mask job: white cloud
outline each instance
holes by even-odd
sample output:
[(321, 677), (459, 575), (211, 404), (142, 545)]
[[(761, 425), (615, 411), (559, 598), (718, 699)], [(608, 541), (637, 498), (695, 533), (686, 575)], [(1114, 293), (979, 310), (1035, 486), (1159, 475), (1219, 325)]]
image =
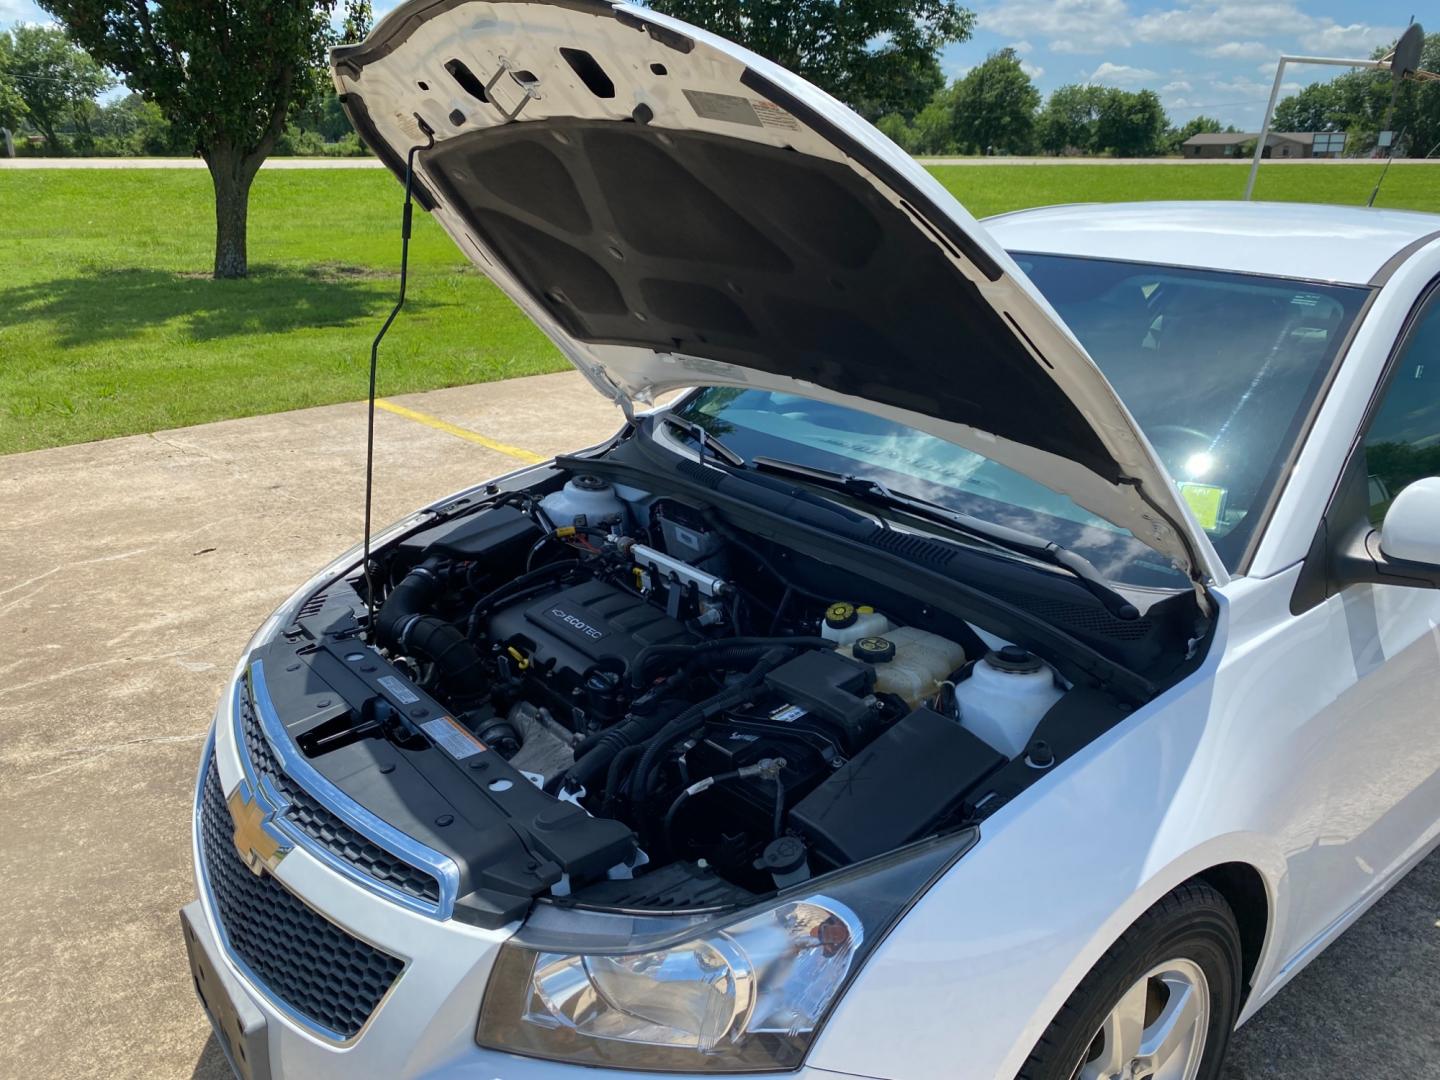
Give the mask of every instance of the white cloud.
[(1401, 32), (1398, 28), (1376, 27), (1358, 23), (1345, 26), (1336, 24), (1324, 26), (1304, 34), (1301, 39), (1301, 45), (1317, 54), (1355, 58), (1367, 58), (1375, 48), (1392, 45)]
[(1157, 73), (1152, 70), (1104, 61), (1086, 78), (1089, 83), (1107, 83), (1115, 85), (1129, 85), (1157, 78)]
[(1373, 47), (1393, 41), (1399, 29), (1357, 23), (1340, 26), (1333, 17), (1309, 15), (1290, 0), (1258, 0), (1254, 4), (1237, 0), (1196, 0), (1183, 6), (1147, 13), (1134, 22), (1134, 37), (1139, 41), (1193, 44), (1217, 43), (1200, 51), (1213, 57), (1229, 59), (1260, 59), (1261, 48), (1275, 54), (1282, 50), (1274, 44), (1266, 45), (1257, 39), (1268, 38), (1299, 44), (1308, 50), (1333, 52), (1360, 49), (1364, 55)]
[(1013, 43), (1009, 46), (1017, 55), (1024, 56), (1030, 54), (1034, 49), (1033, 44), (1027, 40), (1021, 40)]
[(1098, 52), (1109, 46), (1122, 46), (1129, 43), (1125, 28), (1132, 19), (1126, 0), (1008, 0), (999, 6), (979, 11), (977, 21), (979, 27), (1003, 36), (1024, 39), (1039, 37), (1049, 42), (1051, 50), (1059, 52)]
[(1045, 73), (1045, 68), (1027, 61), (1022, 60), (1020, 64), (1021, 70), (1031, 78), (1037, 80), (1043, 77)]
[(1282, 49), (1256, 41), (1229, 41), (1213, 46), (1205, 47), (1198, 50), (1202, 55), (1215, 59), (1256, 60), (1268, 58), (1277, 59)]
[(1193, 92), (1193, 86), (1189, 81), (1183, 80), (1177, 80), (1166, 84), (1162, 88), (1162, 93), (1166, 94), (1185, 93)]
[(1230, 41), (1277, 35), (1287, 36), (1320, 24), (1322, 20), (1304, 14), (1294, 4), (1287, 2), (1238, 3), (1227, 0), (1207, 2), (1203, 1), (1183, 7), (1146, 13), (1135, 22), (1135, 37), (1146, 42), (1196, 43)]
[[(1216, 92), (1234, 98), (1237, 102), (1247, 99), (1259, 106), (1264, 105), (1273, 86), (1273, 81), (1259, 81), (1243, 75), (1215, 81), (1211, 85)], [(1281, 98), (1297, 92), (1302, 88), (1302, 84), (1295, 82), (1284, 82), (1281, 88)]]

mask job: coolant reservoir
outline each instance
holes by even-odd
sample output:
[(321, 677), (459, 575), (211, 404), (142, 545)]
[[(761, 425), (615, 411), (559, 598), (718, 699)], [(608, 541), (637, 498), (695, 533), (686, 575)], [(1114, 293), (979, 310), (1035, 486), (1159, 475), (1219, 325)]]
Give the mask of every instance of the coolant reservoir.
[(839, 651), (874, 666), (876, 674), (875, 692), (897, 694), (912, 708), (918, 707), (936, 694), (941, 682), (964, 663), (964, 651), (961, 645), (933, 633), (911, 627), (896, 627), (879, 636), (861, 637)]
[(608, 481), (591, 474), (578, 474), (566, 483), (563, 488), (544, 497), (539, 504), (556, 527), (573, 526), (581, 516), (589, 526), (603, 526), (624, 521), (624, 504)]
[(974, 665), (970, 677), (957, 685), (955, 691), (962, 726), (1008, 757), (1014, 759), (1023, 753), (1041, 719), (1062, 694), (1049, 667), (1025, 649), (1011, 644), (989, 653)]
[(890, 629), (891, 624), (885, 616), (876, 612), (873, 607), (843, 602), (832, 603), (826, 610), (821, 622), (820, 633), (823, 638), (836, 642), (842, 646), (850, 645), (861, 637), (882, 635)]

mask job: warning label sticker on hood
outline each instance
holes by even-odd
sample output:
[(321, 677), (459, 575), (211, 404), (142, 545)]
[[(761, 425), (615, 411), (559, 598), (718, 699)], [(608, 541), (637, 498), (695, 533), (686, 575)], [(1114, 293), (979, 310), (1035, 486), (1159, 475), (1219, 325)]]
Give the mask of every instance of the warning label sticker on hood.
[(685, 89), (683, 93), (697, 116), (707, 119), (740, 124), (753, 127), (776, 127), (788, 130), (799, 130), (799, 123), (789, 112), (767, 100), (713, 92)]

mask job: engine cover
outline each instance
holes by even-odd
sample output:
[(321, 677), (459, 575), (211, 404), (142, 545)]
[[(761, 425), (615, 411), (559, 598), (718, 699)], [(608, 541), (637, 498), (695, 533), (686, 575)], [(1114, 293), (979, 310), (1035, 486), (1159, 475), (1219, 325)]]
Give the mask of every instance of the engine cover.
[(508, 646), (514, 645), (528, 656), (534, 674), (555, 676), (565, 682), (577, 684), (595, 666), (618, 674), (627, 669), (642, 649), (653, 644), (690, 642), (697, 639), (689, 630), (644, 599), (599, 579), (554, 592), (538, 600), (525, 601), (496, 613), (486, 626), (490, 639)]

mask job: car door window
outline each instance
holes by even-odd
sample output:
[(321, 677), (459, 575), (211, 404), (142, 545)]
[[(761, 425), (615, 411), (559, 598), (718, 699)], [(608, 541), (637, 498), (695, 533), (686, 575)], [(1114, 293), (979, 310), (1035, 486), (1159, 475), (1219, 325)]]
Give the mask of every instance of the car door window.
[(1440, 287), (1433, 291), (1418, 323), (1414, 324), (1401, 350), (1392, 379), (1365, 436), (1365, 453), (1371, 523), (1379, 525), (1392, 500), (1409, 484), (1422, 477), (1440, 476)]

